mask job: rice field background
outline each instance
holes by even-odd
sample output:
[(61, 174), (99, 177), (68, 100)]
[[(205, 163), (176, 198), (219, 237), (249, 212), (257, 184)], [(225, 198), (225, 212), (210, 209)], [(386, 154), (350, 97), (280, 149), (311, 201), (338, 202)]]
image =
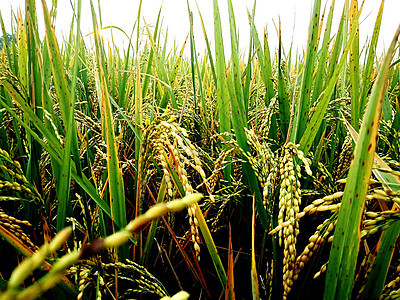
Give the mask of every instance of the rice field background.
[[(280, 43), (276, 49), (269, 48), (268, 35), (275, 34), (281, 39), (281, 23), (268, 33), (258, 31), (253, 21), (257, 6), (247, 12), (251, 38), (246, 55), (239, 52), (236, 19), (231, 0), (227, 0), (230, 40), (223, 40), (219, 1), (213, 0), (214, 31), (206, 31), (202, 22), (203, 36), (193, 36), (193, 14), (203, 17), (198, 9), (187, 4), (190, 32), (185, 42), (177, 48), (168, 48), (160, 18), (153, 27), (143, 21), (140, 4), (128, 49), (122, 49), (102, 39), (101, 8), (91, 0), (94, 48), (85, 45), (80, 29), (82, 0), (77, 0), (69, 35), (63, 40), (57, 39), (53, 25), (62, 15), (57, 9), (57, 0), (47, 7), (46, 1), (26, 0), (25, 14), (14, 11), (12, 32), (7, 32), (0, 14), (3, 39), (0, 54), (0, 262), (0, 299), (207, 299), (396, 299), (400, 297), (399, 235), (400, 231), (400, 105), (399, 28), (382, 57), (376, 53), (384, 4), (375, 13), (376, 23), (365, 45), (361, 44), (358, 31), (363, 4), (357, 0), (345, 1), (344, 6), (326, 6), (319, 0), (314, 1), (306, 47), (303, 53)], [(37, 29), (39, 9), (43, 11), (46, 34), (42, 40)], [(332, 31), (333, 11), (342, 12), (337, 32)], [(204, 55), (198, 54), (195, 42), (200, 40), (206, 41), (207, 49)], [(229, 58), (225, 51), (227, 44), (231, 50)], [(189, 56), (182, 54), (189, 48)]]

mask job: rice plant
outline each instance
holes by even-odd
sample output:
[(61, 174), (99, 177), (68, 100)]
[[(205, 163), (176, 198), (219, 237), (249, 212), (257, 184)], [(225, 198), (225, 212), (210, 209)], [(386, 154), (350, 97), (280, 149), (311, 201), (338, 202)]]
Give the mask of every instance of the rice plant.
[[(361, 46), (358, 31), (363, 4), (354, 0), (322, 9), (321, 0), (314, 0), (306, 46), (302, 54), (282, 43), (281, 23), (275, 25), (280, 45), (275, 49), (270, 48), (269, 37), (276, 32), (259, 32), (254, 22), (256, 3), (248, 12), (250, 42), (245, 55), (240, 52), (235, 13), (231, 0), (227, 0), (230, 39), (223, 40), (220, 1), (213, 0), (214, 32), (207, 32), (203, 20), (204, 12), (187, 2), (189, 24), (187, 40), (176, 48), (168, 49), (168, 38), (162, 25), (162, 7), (155, 25), (143, 21), (140, 2), (136, 21), (126, 50), (105, 41), (100, 32), (103, 28), (100, 3), (90, 2), (94, 45), (91, 49), (81, 36), (82, 0), (76, 0), (68, 38), (62, 41), (56, 36), (54, 25), (59, 16), (55, 0), (49, 9), (46, 1), (26, 0), (25, 13), (13, 12), (12, 33), (7, 33), (0, 13), (3, 39), (0, 46), (0, 299), (66, 298), (89, 299), (113, 298), (170, 299), (235, 299), (394, 299), (400, 297), (399, 263), (400, 145), (400, 109), (399, 28), (385, 54), (379, 57), (376, 52), (384, 8), (382, 0), (369, 43)], [(42, 10), (45, 35), (41, 40), (38, 31), (38, 10)], [(197, 54), (196, 41), (204, 40), (207, 48), (204, 55)], [(336, 33), (332, 26), (335, 10), (342, 11)], [(193, 26), (202, 26), (203, 36), (195, 36)], [(200, 24), (194, 24), (193, 14), (200, 16)]]

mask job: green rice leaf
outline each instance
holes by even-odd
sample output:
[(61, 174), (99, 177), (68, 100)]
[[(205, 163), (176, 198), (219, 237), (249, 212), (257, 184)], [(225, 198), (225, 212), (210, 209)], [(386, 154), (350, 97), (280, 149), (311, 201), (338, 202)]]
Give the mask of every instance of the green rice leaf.
[(326, 278), (324, 299), (350, 299), (354, 282), (355, 270), (359, 248), (360, 236), (360, 227), (361, 219), (365, 203), (365, 198), (367, 191), (372, 170), (380, 117), (381, 115), (382, 104), (388, 77), (388, 73), (394, 50), (400, 31), (400, 25), (381, 67), (373, 88), (360, 131), (360, 136), (356, 145), (354, 159), (350, 168), (348, 177), (344, 193), (332, 244)]
[[(300, 141), (300, 148), (306, 155), (311, 147), (318, 132), (318, 130), (323, 120), (330, 100), (333, 93), (343, 65), (345, 63), (347, 56), (349, 50), (356, 33), (356, 28), (353, 28), (349, 38), (345, 46), (341, 57), (339, 61), (335, 66), (334, 71), (324, 92), (322, 100), (316, 105), (315, 110), (302, 137)], [(362, 10), (360, 9), (357, 16), (358, 18)]]
[(321, 0), (315, 0), (311, 17), (311, 21), (309, 26), (309, 30), (306, 54), (304, 65), (304, 68), (299, 97), (295, 104), (295, 113), (293, 121), (293, 126), (291, 130), (290, 141), (297, 143), (300, 141), (307, 126), (308, 118), (308, 114), (310, 102), (313, 78), (312, 76), (314, 71), (315, 58), (317, 53), (318, 39), (318, 34), (320, 15)]
[(355, 130), (359, 130), (359, 119), (360, 107), (359, 109), (360, 101), (360, 85), (359, 52), (359, 28), (358, 19), (356, 15), (358, 11), (358, 0), (351, 0), (350, 19), (350, 32), (354, 27), (356, 30), (356, 34), (353, 41), (352, 46), (350, 49), (350, 54), (349, 71), (350, 75), (351, 97), (351, 123)]
[[(97, 25), (95, 11), (91, 0), (91, 5), (96, 47), (96, 56), (98, 71), (96, 74), (100, 91), (101, 115), (104, 126), (105, 141), (107, 145), (107, 170), (109, 182), (110, 199), (111, 213), (113, 221), (121, 227), (127, 225), (125, 202), (124, 185), (122, 177), (122, 172), (119, 165), (118, 148), (116, 141), (114, 129), (113, 115), (112, 108), (109, 97), (108, 87), (105, 74), (103, 70), (102, 54), (100, 42), (100, 38)], [(118, 249), (119, 256), (123, 259), (128, 257), (127, 246), (125, 245)]]

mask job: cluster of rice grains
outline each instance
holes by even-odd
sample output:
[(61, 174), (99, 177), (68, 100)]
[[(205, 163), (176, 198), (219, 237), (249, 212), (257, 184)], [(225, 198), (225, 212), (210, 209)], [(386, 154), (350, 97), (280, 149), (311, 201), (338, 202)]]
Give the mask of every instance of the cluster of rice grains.
[(311, 176), (310, 163), (301, 150), (298, 149), (299, 146), (292, 143), (287, 143), (282, 150), (282, 154), (279, 162), (280, 186), (279, 203), (278, 226), (269, 233), (272, 234), (278, 231), (279, 239), (279, 244), (282, 245), (282, 239), (284, 248), (283, 269), (283, 284), (284, 288), (283, 295), (284, 300), (290, 291), (294, 281), (297, 279), (297, 274), (295, 274), (296, 255), (296, 246), (297, 236), (299, 232), (299, 220), (297, 216), (299, 213), (299, 209), (301, 202), (301, 189), (299, 179), (301, 176), (301, 169), (299, 161), (302, 161), (307, 174)]
[(245, 128), (246, 135), (248, 143), (250, 147), (254, 154), (243, 152), (243, 154), (248, 160), (258, 179), (263, 190), (263, 201), (264, 207), (269, 215), (272, 209), (272, 201), (268, 201), (273, 195), (275, 184), (276, 177), (277, 173), (277, 161), (274, 154), (265, 142), (260, 142), (260, 141), (252, 129)]
[(398, 260), (396, 269), (395, 270), (394, 274), (393, 279), (384, 286), (382, 296), (381, 294), (381, 299), (387, 300), (392, 299), (399, 299), (400, 293), (400, 265)]
[(121, 262), (105, 264), (102, 263), (102, 267), (106, 269), (108, 268), (112, 270), (104, 273), (110, 277), (108, 281), (110, 285), (115, 285), (115, 277), (113, 271), (117, 270), (123, 274), (121, 271), (124, 271), (128, 277), (120, 276), (120, 280), (128, 280), (130, 288), (126, 290), (124, 295), (120, 297), (126, 299), (138, 294), (152, 294), (157, 295), (161, 297), (167, 296), (168, 294), (165, 288), (159, 280), (144, 267), (128, 259), (127, 259), (125, 263), (121, 263)]
[[(400, 219), (400, 212), (396, 209), (391, 210), (376, 211), (369, 211), (365, 212), (364, 216), (364, 220), (362, 222), (362, 226), (361, 237), (364, 238), (368, 237), (378, 232), (384, 231), (389, 228), (391, 224), (392, 224)], [(375, 189), (372, 193), (366, 196), (366, 200), (370, 201), (374, 200), (389, 203), (389, 205), (396, 204), (396, 206), (400, 206), (400, 192), (395, 192), (391, 190), (387, 190)]]
[[(44, 203), (43, 198), (42, 200), (41, 195), (36, 192), (36, 190), (27, 179), (23, 173), (20, 165), (18, 161), (12, 159), (6, 150), (0, 149), (0, 160), (2, 164), (0, 166), (0, 191), (3, 193), (0, 196), (0, 200), (3, 201), (17, 200), (24, 199), (31, 200), (37, 203)], [(15, 197), (7, 196), (5, 191), (13, 191), (19, 194), (19, 197)]]
[[(6, 151), (0, 148), (0, 203), (4, 203), (12, 201), (20, 201), (21, 199), (30, 200), (39, 203), (43, 203), (41, 196), (36, 191), (29, 182), (23, 173), (20, 165), (18, 161), (14, 161)], [(21, 226), (32, 226), (27, 220), (20, 220), (4, 212), (3, 209), (0, 209), (0, 225), (17, 239), (18, 239), (27, 245), (31, 250), (35, 251), (38, 248), (32, 242)], [(10, 196), (10, 194), (14, 194), (14, 196)]]
[(8, 231), (18, 239), (28, 246), (32, 251), (36, 251), (38, 249), (36, 245), (34, 245), (30, 239), (23, 230), (20, 225), (28, 226), (32, 226), (31, 225), (28, 221), (24, 220), (20, 220), (8, 215), (1, 209), (0, 210), (0, 226), (7, 230)]
[(347, 135), (343, 142), (342, 149), (339, 156), (338, 163), (335, 173), (335, 180), (338, 180), (342, 178), (342, 177), (349, 168), (351, 163), (353, 152), (353, 144), (352, 146), (353, 141), (350, 135)]
[[(165, 113), (158, 117), (152, 122), (147, 122), (143, 131), (141, 152), (139, 162), (141, 171), (145, 183), (146, 173), (150, 169), (148, 164), (151, 162), (151, 156), (156, 159), (163, 171), (163, 178), (166, 184), (168, 195), (171, 199), (174, 195), (172, 175), (173, 168), (178, 176), (184, 191), (187, 196), (195, 192), (189, 180), (187, 169), (189, 165), (200, 177), (208, 192), (210, 192), (209, 186), (206, 180), (206, 176), (202, 166), (198, 151), (194, 144), (189, 140), (187, 131), (176, 122), (176, 116), (172, 115), (168, 110)], [(199, 259), (200, 247), (199, 223), (196, 217), (196, 210), (200, 208), (195, 204), (188, 208), (189, 221), (191, 228), (190, 233), (197, 259)], [(211, 193), (209, 193), (211, 202), (213, 199)]]
[[(326, 219), (323, 223), (318, 226), (314, 234), (310, 236), (309, 242), (305, 247), (303, 251), (296, 259), (294, 275), (294, 280), (296, 280), (298, 275), (305, 265), (310, 259), (314, 253), (318, 251), (319, 249), (326, 241), (331, 242), (333, 239), (333, 231), (335, 227), (337, 219), (337, 214), (333, 214), (330, 218)], [(326, 271), (327, 264), (326, 262), (314, 276), (314, 279), (318, 277)]]
[[(100, 300), (104, 296), (108, 296), (111, 290), (115, 289), (115, 274), (118, 274), (119, 282), (129, 281), (129, 287), (121, 297), (125, 299), (133, 296), (134, 295), (146, 293), (158, 295), (160, 297), (166, 296), (167, 292), (164, 287), (154, 275), (153, 275), (144, 267), (128, 259), (127, 259), (125, 263), (120, 262), (108, 263), (104, 263), (96, 259), (85, 259), (87, 260), (82, 260), (76, 265), (72, 267), (68, 270), (68, 274), (76, 274), (79, 293), (76, 300), (80, 300), (84, 297)], [(91, 285), (97, 293), (93, 296), (93, 289), (88, 289)]]
[[(91, 269), (86, 266), (82, 266), (81, 271), (80, 269), (77, 275), (79, 280), (78, 279), (79, 284), (78, 289), (79, 293), (77, 297), (77, 300), (81, 300), (83, 297), (84, 290), (88, 285), (91, 279), (90, 275), (91, 273)], [(101, 293), (100, 290), (96, 296), (96, 300), (102, 299), (101, 298)], [(77, 267), (71, 267), (71, 269), (75, 269)]]

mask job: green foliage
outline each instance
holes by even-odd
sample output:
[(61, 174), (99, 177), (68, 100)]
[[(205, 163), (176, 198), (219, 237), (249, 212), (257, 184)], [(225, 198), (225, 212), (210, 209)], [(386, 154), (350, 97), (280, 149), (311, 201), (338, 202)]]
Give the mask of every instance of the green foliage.
[[(56, 35), (57, 0), (48, 9), (46, 1), (28, 0), (25, 15), (17, 13), (15, 32), (7, 34), (0, 14), (1, 31), (6, 40), (0, 40), (0, 257), (10, 257), (0, 268), (2, 278), (0, 285), (8, 298), (35, 296), (52, 287), (51, 295), (69, 294), (79, 298), (112, 297), (126, 299), (149, 293), (165, 299), (185, 299), (189, 296), (183, 292), (169, 298), (168, 291), (187, 290), (194, 297), (218, 298), (224, 291), (227, 299), (304, 298), (348, 299), (398, 297), (398, 263), (400, 156), (400, 59), (393, 43), (382, 60), (376, 54), (384, 1), (378, 11), (370, 42), (366, 46), (359, 45), (358, 28), (363, 7), (355, 0), (344, 2), (338, 28), (334, 32), (335, 0), (327, 11), (318, 0), (314, 1), (304, 56), (284, 47), (281, 21), (276, 28), (279, 42), (278, 49), (270, 49), (268, 32), (260, 33), (253, 20), (264, 17), (254, 6), (248, 13), (250, 40), (245, 58), (239, 52), (239, 36), (242, 29), (237, 27), (233, 0), (227, 0), (226, 12), (221, 11), (221, 1), (213, 0), (214, 31), (207, 33), (200, 9), (193, 13), (188, 0), (189, 36), (179, 48), (168, 49), (168, 35), (163, 27), (161, 7), (154, 27), (144, 21), (140, 4), (130, 36), (111, 24), (102, 24), (100, 1), (91, 1), (95, 49), (87, 49), (80, 32), (81, 0), (77, 1), (67, 40), (59, 40)], [(108, 45), (99, 33), (101, 29), (121, 31), (130, 43), (125, 52), (110, 40)], [(197, 192), (205, 195), (200, 204), (175, 202), (175, 198), (197, 197)], [(65, 226), (73, 226), (72, 237), (54, 245)], [(37, 30), (37, 15), (43, 15), (46, 33), (41, 41)], [(205, 38), (205, 55), (197, 55), (198, 40)], [(195, 36), (195, 26), (202, 26), (203, 36)], [(223, 39), (224, 25), (229, 29), (230, 39)], [(19, 254), (30, 258), (19, 265)], [(221, 15), (228, 14), (228, 23), (224, 24)], [(188, 212), (167, 213), (178, 210), (176, 205)], [(190, 58), (183, 55), (190, 46)], [(197, 25), (193, 14), (201, 16)], [(230, 54), (224, 52), (229, 42)]]

